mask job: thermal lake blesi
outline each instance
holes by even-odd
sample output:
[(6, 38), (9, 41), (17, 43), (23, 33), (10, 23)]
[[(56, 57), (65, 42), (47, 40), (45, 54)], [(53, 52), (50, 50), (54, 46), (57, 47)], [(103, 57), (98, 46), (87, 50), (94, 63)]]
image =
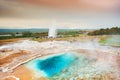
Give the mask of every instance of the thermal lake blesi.
[(103, 62), (98, 63), (96, 58), (91, 57), (88, 55), (86, 55), (82, 53), (68, 52), (63, 52), (65, 53), (60, 53), (57, 55), (51, 55), (35, 59), (27, 63), (26, 65), (29, 69), (35, 73), (35, 77), (40, 78), (40, 77), (44, 77), (50, 80), (56, 80), (60, 79), (58, 80), (68, 79), (66, 80), (73, 79), (71, 80), (78, 78), (84, 78), (82, 77), (91, 79), (95, 76), (100, 74), (110, 72), (108, 71), (112, 70), (108, 64), (101, 65), (102, 63)]
[[(27, 66), (33, 70), (39, 72), (37, 73), (41, 72), (41, 75), (49, 77), (51, 77), (57, 74), (60, 74), (62, 70), (66, 69), (68, 67), (77, 59), (76, 56), (75, 56), (72, 54), (67, 53), (63, 53), (59, 55), (49, 56), (51, 57), (39, 58), (35, 59), (27, 63)], [(43, 75), (42, 73), (43, 71)]]

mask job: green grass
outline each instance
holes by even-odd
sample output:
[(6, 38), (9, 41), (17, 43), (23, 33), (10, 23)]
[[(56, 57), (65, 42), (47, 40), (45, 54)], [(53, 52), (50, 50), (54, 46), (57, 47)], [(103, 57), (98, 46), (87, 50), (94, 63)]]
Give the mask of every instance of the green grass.
[(103, 45), (107, 45), (120, 47), (120, 35), (116, 35), (112, 36), (106, 36), (100, 39), (99, 43)]
[(40, 42), (49, 41), (54, 41), (52, 40), (59, 41), (82, 41), (80, 42), (86, 41), (86, 39), (87, 35), (80, 35), (76, 37), (67, 37), (55, 38), (32, 38), (32, 40)]

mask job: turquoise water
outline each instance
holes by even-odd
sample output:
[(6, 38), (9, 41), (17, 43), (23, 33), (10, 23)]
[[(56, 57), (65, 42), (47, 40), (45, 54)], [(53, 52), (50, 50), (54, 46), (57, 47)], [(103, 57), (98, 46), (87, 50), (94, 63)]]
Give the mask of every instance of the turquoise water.
[(60, 55), (50, 57), (43, 59), (35, 59), (33, 63), (34, 64), (30, 64), (35, 67), (34, 68), (40, 71), (42, 71), (46, 74), (44, 75), (47, 75), (47, 77), (52, 77), (53, 76), (61, 73), (61, 71), (68, 67), (75, 61), (76, 57), (72, 54), (65, 53)]
[[(53, 55), (42, 58), (38, 58), (31, 61), (27, 63), (27, 65), (29, 69), (34, 71), (37, 76), (35, 76), (39, 78), (40, 77), (44, 77), (49, 79), (50, 80), (64, 80), (64, 79), (68, 80), (72, 77), (74, 77), (74, 78), (78, 76), (81, 77), (90, 77), (94, 75), (94, 72), (96, 72), (96, 70), (92, 64), (97, 60), (93, 58), (90, 58), (90, 57), (83, 54), (78, 53), (80, 54), (69, 52), (64, 52), (66, 53), (62, 53), (58, 55)], [(86, 73), (88, 74), (90, 75), (86, 75)]]

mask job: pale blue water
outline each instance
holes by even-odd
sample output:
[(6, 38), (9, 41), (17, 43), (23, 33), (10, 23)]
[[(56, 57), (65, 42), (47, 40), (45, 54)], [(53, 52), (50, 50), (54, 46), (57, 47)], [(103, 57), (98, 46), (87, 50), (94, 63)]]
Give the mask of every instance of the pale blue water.
[(87, 77), (89, 77), (93, 76), (93, 75), (96, 70), (97, 69), (94, 69), (92, 65), (96, 60), (94, 58), (90, 58), (90, 57), (83, 54), (78, 53), (80, 54), (69, 52), (65, 53), (67, 52), (63, 53), (59, 54), (61, 55), (53, 55), (42, 58), (38, 58), (31, 61), (27, 63), (27, 66), (36, 73), (34, 74), (38, 76), (36, 77), (45, 77), (49, 79), (50, 80), (64, 80), (64, 79), (68, 80), (72, 77), (74, 77), (79, 76), (77, 75), (84, 77), (82, 76), (86, 76), (85, 72), (86, 73), (90, 74), (89, 75), (89, 76), (87, 74)]
[(49, 57), (45, 59), (36, 59), (34, 60), (34, 64), (30, 64), (36, 66), (33, 68), (35, 68), (40, 71), (43, 71), (48, 77), (52, 77), (53, 76), (61, 73), (61, 71), (68, 67), (75, 61), (76, 57), (72, 54), (64, 53), (66, 54), (56, 55), (58, 56)]

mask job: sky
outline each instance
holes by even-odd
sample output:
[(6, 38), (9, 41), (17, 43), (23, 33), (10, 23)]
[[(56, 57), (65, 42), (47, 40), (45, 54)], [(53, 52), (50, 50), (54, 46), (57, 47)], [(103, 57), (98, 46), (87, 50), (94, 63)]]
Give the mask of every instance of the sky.
[(75, 29), (73, 28), (86, 29), (95, 29), (100, 28), (113, 27), (117, 26), (120, 27), (120, 14), (119, 16), (120, 10), (120, 0), (0, 0), (0, 28), (48, 28), (53, 26), (54, 25), (58, 28), (70, 28)]

